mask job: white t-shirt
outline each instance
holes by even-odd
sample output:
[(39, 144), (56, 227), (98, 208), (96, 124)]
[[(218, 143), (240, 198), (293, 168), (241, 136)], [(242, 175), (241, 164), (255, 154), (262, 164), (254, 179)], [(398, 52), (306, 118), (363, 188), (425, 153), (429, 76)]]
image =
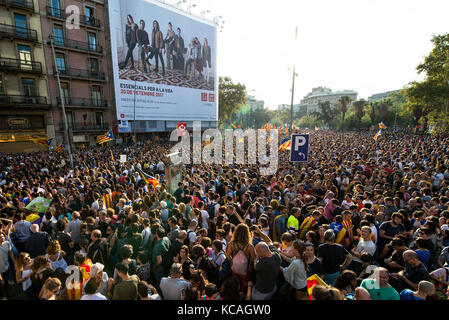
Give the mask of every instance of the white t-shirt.
[(439, 174), (435, 175), (434, 179), (435, 179), (433, 183), (434, 186), (437, 187), (439, 186), (441, 180), (444, 180), (444, 175), (441, 173), (437, 173)]
[(94, 293), (96, 294), (87, 295), (83, 295), (80, 300), (108, 300), (105, 296), (100, 293)]
[(370, 227), (372, 231), (372, 235), (373, 234), (375, 238), (375, 242), (374, 242), (377, 246), (378, 236), (378, 235), (376, 227), (374, 225)]
[(371, 209), (375, 208), (374, 207), (374, 203), (370, 200), (363, 200), (362, 203), (364, 204), (368, 203), (371, 204)]
[[(8, 262), (9, 253), (12, 249), (12, 248), (11, 244), (7, 241), (4, 241), (0, 246), (0, 273), (2, 273), (6, 272), (9, 268), (9, 260)], [(2, 280), (6, 281), (5, 279)]]
[(342, 208), (346, 210), (350, 210), (348, 209), (353, 205), (355, 204), (351, 201), (352, 202), (347, 202), (345, 199), (342, 203)]
[(207, 219), (209, 219), (209, 215), (207, 211), (205, 210), (201, 210), (202, 216), (202, 227), (207, 229), (209, 228), (208, 224)]
[[(32, 278), (27, 278), (23, 283), (22, 281), (23, 291), (25, 291), (29, 288), (30, 288), (32, 284), (31, 279)], [(22, 277), (26, 277), (28, 275), (33, 271), (31, 270), (23, 270), (22, 273)]]
[(147, 227), (142, 231), (141, 235), (142, 233), (143, 239), (142, 246), (146, 246), (144, 245), (146, 244), (148, 240), (151, 235), (151, 229), (150, 227)]
[[(373, 256), (376, 250), (376, 246), (371, 240), (367, 241), (361, 239), (357, 245), (355, 249), (357, 253), (361, 254), (362, 253), (367, 253)], [(362, 263), (362, 262), (358, 257), (354, 256), (353, 255), (353, 260), (357, 262)]]

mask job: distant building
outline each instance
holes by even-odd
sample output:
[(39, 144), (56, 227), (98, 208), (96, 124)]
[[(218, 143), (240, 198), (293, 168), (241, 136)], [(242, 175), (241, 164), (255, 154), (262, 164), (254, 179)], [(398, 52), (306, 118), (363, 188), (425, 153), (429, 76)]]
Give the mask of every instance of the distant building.
[(392, 91), (388, 91), (383, 93), (373, 94), (372, 96), (368, 97), (368, 101), (371, 102), (379, 101), (383, 100), (389, 96), (391, 94), (396, 93), (401, 91), (399, 90), (394, 90)]
[(291, 107), (291, 105), (289, 104), (282, 104), (280, 105), (279, 105), (277, 109), (278, 111), (282, 111), (283, 110)]
[(343, 96), (349, 96), (352, 101), (356, 101), (358, 93), (352, 90), (346, 90), (334, 92), (330, 89), (325, 87), (318, 87), (312, 89), (312, 91), (303, 98), (298, 106), (298, 111), (300, 110), (305, 113), (308, 114), (319, 111), (319, 103), (322, 102), (329, 101), (332, 108), (336, 108), (338, 99)]
[(251, 112), (254, 112), (255, 110), (264, 109), (264, 101), (262, 100), (257, 100), (254, 96), (248, 95), (247, 98), (247, 103), (250, 107), (251, 108)]

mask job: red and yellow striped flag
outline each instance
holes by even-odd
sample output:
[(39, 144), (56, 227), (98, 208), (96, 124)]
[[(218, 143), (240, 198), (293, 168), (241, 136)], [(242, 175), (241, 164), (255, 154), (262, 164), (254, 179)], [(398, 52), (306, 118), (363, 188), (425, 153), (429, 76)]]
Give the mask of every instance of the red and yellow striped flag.
[(312, 291), (315, 286), (319, 285), (328, 286), (317, 274), (315, 274), (308, 278), (307, 279), (307, 288), (309, 295), (309, 300), (313, 300), (311, 299), (312, 295)]
[(112, 208), (113, 208), (112, 196), (109, 194), (107, 193), (103, 195), (103, 200), (104, 204), (107, 209)]

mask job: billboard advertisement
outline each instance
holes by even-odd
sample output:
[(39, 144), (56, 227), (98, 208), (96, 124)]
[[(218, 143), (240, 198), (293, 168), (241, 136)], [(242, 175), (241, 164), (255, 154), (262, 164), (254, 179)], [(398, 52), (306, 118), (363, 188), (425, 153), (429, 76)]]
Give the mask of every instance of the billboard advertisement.
[(218, 121), (218, 80), (216, 64), (217, 48), (217, 29), (215, 24), (186, 15), (161, 3), (149, 0), (109, 0), (109, 10), (113, 69), (117, 116), (117, 120), (134, 120), (134, 110), (136, 110), (136, 120), (193, 120)]

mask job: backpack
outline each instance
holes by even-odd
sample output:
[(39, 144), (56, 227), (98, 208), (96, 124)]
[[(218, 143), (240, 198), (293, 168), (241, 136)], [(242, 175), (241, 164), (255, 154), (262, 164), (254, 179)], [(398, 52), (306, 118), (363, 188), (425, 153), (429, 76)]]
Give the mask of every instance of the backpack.
[(249, 260), (247, 256), (243, 250), (241, 249), (237, 249), (238, 251), (234, 256), (232, 259), (232, 263), (231, 270), (237, 274), (241, 276), (245, 276), (248, 272)]
[(207, 207), (207, 209), (206, 209), (208, 213), (211, 220), (215, 217), (215, 208), (216, 204), (215, 202), (211, 202)]
[(434, 295), (430, 298), (433, 300), (447, 300), (447, 291), (448, 293), (447, 286), (442, 282), (447, 282), (449, 279), (449, 269), (448, 267), (444, 267), (446, 274), (444, 279), (435, 280), (431, 277), (430, 282), (434, 284), (435, 288), (435, 290)]

